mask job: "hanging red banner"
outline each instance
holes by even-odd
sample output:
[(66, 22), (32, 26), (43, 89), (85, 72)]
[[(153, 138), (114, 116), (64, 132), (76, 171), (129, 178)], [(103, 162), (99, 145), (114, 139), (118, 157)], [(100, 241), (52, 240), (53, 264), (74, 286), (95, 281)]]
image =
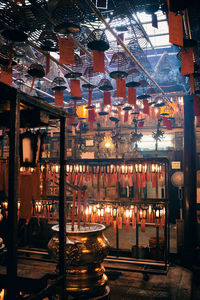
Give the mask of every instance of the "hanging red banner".
[(128, 111), (125, 111), (124, 118), (124, 122), (127, 122), (128, 120), (128, 115), (129, 117)]
[(192, 48), (187, 48), (189, 49), (182, 49), (181, 54), (181, 75), (186, 75), (195, 73), (194, 72), (194, 53)]
[(107, 105), (111, 105), (111, 96), (110, 92), (106, 91), (104, 91), (103, 98), (103, 105), (106, 106)]
[(47, 75), (50, 71), (50, 55), (51, 54), (47, 53), (46, 58), (46, 67), (45, 74)]
[(143, 104), (144, 108), (143, 106), (143, 112), (144, 114), (148, 114), (149, 116), (150, 110), (149, 112), (149, 107), (148, 100), (146, 99), (143, 100)]
[(96, 72), (105, 73), (105, 66), (104, 57), (104, 53), (103, 51), (93, 50), (93, 71)]
[(182, 15), (177, 15), (176, 13), (169, 11), (168, 14), (169, 32), (169, 42), (178, 46), (183, 46), (183, 28), (182, 19)]
[(54, 91), (55, 93), (55, 105), (59, 106), (63, 106), (63, 91), (56, 90)]
[(71, 79), (70, 82), (71, 92), (71, 96), (74, 97), (81, 97), (80, 81), (81, 80)]
[(62, 37), (60, 37), (59, 40), (59, 52), (60, 56), (59, 61), (60, 64), (71, 65), (75, 65), (74, 47), (74, 41), (71, 37), (67, 39)]
[(125, 79), (117, 78), (116, 80), (117, 96), (118, 97), (120, 97), (125, 98), (126, 96), (126, 84)]
[(6, 84), (12, 86), (12, 68), (3, 68), (2, 66), (1, 71), (1, 81)]
[(136, 103), (136, 89), (134, 88), (130, 88), (129, 86), (128, 91), (128, 104), (133, 105), (137, 104)]
[(194, 95), (193, 98), (193, 104), (194, 112), (195, 116), (200, 116), (200, 97), (198, 95)]
[(88, 95), (88, 106), (91, 106), (92, 100), (92, 90), (89, 90)]
[(190, 74), (190, 93), (193, 94), (195, 93), (194, 84), (194, 75), (192, 74)]

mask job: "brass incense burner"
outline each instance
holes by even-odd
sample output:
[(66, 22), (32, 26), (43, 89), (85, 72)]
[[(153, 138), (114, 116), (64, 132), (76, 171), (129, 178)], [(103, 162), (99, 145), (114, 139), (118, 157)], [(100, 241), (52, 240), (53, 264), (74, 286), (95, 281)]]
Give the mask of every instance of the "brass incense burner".
[[(107, 285), (108, 279), (104, 272), (105, 270), (102, 264), (103, 260), (108, 255), (109, 244), (103, 233), (105, 226), (101, 224), (91, 223), (92, 224), (81, 225), (79, 229), (76, 223), (72, 232), (70, 223), (66, 225), (66, 236), (67, 234), (66, 243), (66, 289), (68, 293), (76, 297), (83, 296), (91, 298), (97, 296), (105, 296), (109, 289)], [(52, 256), (58, 260), (59, 244), (58, 236), (54, 236), (49, 242), (48, 247)], [(59, 232), (59, 226), (55, 224), (52, 228), (55, 232)]]

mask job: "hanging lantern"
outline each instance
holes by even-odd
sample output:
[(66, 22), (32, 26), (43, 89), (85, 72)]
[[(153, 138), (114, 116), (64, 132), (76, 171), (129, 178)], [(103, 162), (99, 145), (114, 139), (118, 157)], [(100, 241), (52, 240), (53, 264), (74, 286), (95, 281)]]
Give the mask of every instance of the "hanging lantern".
[(37, 162), (39, 161), (41, 156), (41, 152), (43, 141), (43, 134), (42, 136), (38, 130), (36, 133), (30, 131), (26, 131), (26, 132), (20, 135), (20, 164), (21, 166), (30, 167), (35, 167)]
[(88, 45), (87, 43), (88, 48), (92, 50), (105, 51), (109, 49), (109, 44), (106, 36), (104, 31), (100, 29), (96, 29), (92, 31), (87, 38)]

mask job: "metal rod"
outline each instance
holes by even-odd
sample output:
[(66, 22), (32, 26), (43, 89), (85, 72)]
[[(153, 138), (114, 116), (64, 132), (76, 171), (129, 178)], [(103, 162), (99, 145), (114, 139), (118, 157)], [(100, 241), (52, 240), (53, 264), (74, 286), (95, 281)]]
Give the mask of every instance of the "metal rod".
[(144, 68), (136, 58), (130, 51), (115, 32), (105, 20), (104, 18), (96, 7), (92, 2), (91, 0), (84, 0), (95, 14), (101, 21), (115, 38), (116, 39), (118, 43), (126, 52), (132, 60), (140, 69), (150, 80), (160, 91), (163, 95), (167, 101), (171, 102), (171, 101), (167, 96), (165, 93), (157, 83)]
[[(17, 288), (16, 284), (17, 270), (17, 206), (18, 184), (18, 174), (19, 166), (18, 168), (19, 154), (19, 141), (20, 107), (20, 100), (18, 96), (16, 89), (15, 91), (15, 99), (10, 99), (10, 129), (9, 142), (10, 146), (9, 155), (9, 171), (8, 194), (8, 230), (7, 263), (7, 277), (8, 281), (7, 294), (8, 300), (16, 299)], [(8, 97), (9, 99), (9, 92)]]

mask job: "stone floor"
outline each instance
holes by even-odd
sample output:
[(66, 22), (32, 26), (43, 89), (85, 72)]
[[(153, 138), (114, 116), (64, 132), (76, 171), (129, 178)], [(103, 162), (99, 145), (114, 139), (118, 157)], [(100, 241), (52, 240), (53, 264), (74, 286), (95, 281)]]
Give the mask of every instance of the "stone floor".
[(186, 269), (179, 266), (171, 266), (168, 271), (167, 275), (150, 275), (148, 281), (145, 281), (142, 273), (129, 272), (125, 271), (117, 271), (107, 270), (107, 274), (109, 279), (109, 284), (111, 291), (111, 300), (142, 300), (140, 299), (150, 300), (157, 299), (155, 300), (168, 299), (172, 300), (179, 299), (184, 300), (191, 299), (195, 300), (200, 299), (200, 289), (198, 284), (192, 286), (192, 272)]

